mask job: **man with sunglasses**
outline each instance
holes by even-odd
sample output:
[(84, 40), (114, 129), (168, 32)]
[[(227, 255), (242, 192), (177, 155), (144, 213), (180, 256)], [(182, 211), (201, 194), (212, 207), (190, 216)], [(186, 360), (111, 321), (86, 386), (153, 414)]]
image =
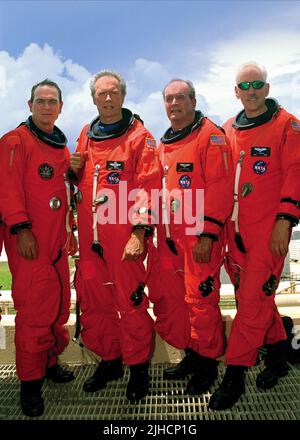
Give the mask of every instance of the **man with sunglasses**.
[(245, 391), (245, 373), (247, 368), (256, 365), (259, 348), (265, 345), (267, 349), (264, 370), (257, 375), (256, 386), (263, 390), (270, 389), (278, 383), (278, 379), (288, 373), (284, 347), (286, 335), (281, 318), (275, 304), (275, 292), (279, 282), (288, 248), (292, 227), (298, 223), (300, 212), (300, 121), (284, 109), (273, 98), (267, 98), (270, 86), (267, 82), (267, 71), (256, 63), (249, 63), (241, 66), (237, 73), (235, 91), (236, 97), (241, 100), (244, 108), (236, 117), (228, 120), (224, 126), (226, 133), (231, 141), (234, 163), (236, 171), (234, 194), (234, 207), (231, 220), (228, 225), (229, 241), (227, 260), (227, 268), (235, 288), (238, 307), (236, 316), (233, 322), (226, 353), (226, 371), (223, 381), (211, 398), (209, 405), (211, 409), (218, 410), (232, 407)]

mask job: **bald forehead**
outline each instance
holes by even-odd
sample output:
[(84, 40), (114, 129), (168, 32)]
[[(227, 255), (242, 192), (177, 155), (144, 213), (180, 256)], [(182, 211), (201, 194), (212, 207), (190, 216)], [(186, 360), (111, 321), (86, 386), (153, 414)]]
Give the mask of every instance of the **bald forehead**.
[(174, 90), (187, 91), (189, 88), (188, 84), (186, 82), (182, 81), (173, 81), (171, 84), (167, 85), (166, 89), (165, 89), (166, 91), (172, 88), (172, 90)]
[(264, 75), (262, 71), (259, 67), (253, 66), (245, 66), (238, 71), (236, 78), (236, 82), (238, 83), (242, 81), (246, 81), (255, 79), (260, 80), (264, 80)]
[(120, 87), (120, 83), (115, 77), (108, 75), (107, 76), (103, 76), (97, 79), (94, 85), (96, 86), (94, 87), (100, 86), (109, 87), (113, 86), (114, 87)]
[(189, 90), (189, 86), (183, 81), (175, 81), (166, 86), (165, 90), (165, 94), (169, 93), (171, 92), (172, 94), (175, 93), (187, 92)]

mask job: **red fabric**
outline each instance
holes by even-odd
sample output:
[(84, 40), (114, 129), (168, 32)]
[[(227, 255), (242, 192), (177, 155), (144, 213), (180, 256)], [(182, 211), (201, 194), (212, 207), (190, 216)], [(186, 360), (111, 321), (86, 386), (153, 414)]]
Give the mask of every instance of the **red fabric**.
[[(215, 234), (219, 239), (213, 243), (213, 248), (210, 263), (195, 263), (192, 254), (192, 250), (198, 238), (194, 235), (187, 235), (186, 227), (196, 227), (201, 226), (201, 218), (196, 217), (194, 223), (190, 225), (186, 223), (184, 215), (182, 224), (175, 224), (175, 216), (171, 209), (170, 218), (170, 234), (176, 245), (178, 256), (173, 255), (165, 242), (166, 238), (165, 227), (160, 225), (158, 231), (158, 252), (149, 284), (151, 294), (150, 298), (154, 303), (154, 311), (157, 317), (156, 330), (168, 343), (180, 349), (190, 348), (207, 357), (215, 358), (222, 354), (224, 345), (222, 317), (218, 306), (220, 285), (219, 278), (219, 267), (222, 261), (221, 252), (223, 245), (223, 234), (221, 226), (209, 220), (204, 222), (203, 232)], [(185, 138), (174, 143), (160, 145), (160, 154), (162, 161), (162, 166), (168, 166), (167, 187), (169, 192), (177, 190), (181, 196), (186, 191), (180, 184), (183, 176), (188, 175), (190, 179), (190, 185), (188, 189), (192, 189), (192, 200), (195, 207), (196, 196), (196, 189), (204, 189), (204, 215), (223, 224), (231, 213), (232, 205), (233, 179), (231, 155), (225, 136), (213, 123), (205, 119), (203, 125)], [(207, 297), (203, 297), (197, 286), (210, 275), (214, 276), (214, 289)], [(189, 164), (190, 171), (178, 171), (181, 163)], [(172, 204), (169, 197), (168, 205)], [(182, 203), (178, 210), (182, 209)]]
[(0, 225), (0, 256), (2, 251), (3, 246), (4, 234), (4, 227)]
[[(67, 200), (65, 183), (63, 174), (67, 171), (69, 160), (68, 148), (55, 149), (38, 140), (24, 125), (3, 136), (0, 142), (1, 185), (0, 192), (0, 204), (3, 218), (8, 227), (24, 221), (31, 221), (32, 231), (37, 239), (39, 247), (38, 259), (26, 260), (18, 254), (16, 243), (16, 236), (8, 235), (5, 245), (13, 280), (12, 293), (16, 314), (15, 338), (17, 371), (20, 380), (34, 380), (44, 376), (46, 367), (54, 364), (58, 354), (62, 352), (68, 342), (68, 333), (64, 326), (68, 319), (70, 302), (69, 272), (66, 248), (55, 266), (53, 262), (58, 256), (60, 250), (65, 248), (67, 239), (66, 226)], [(54, 168), (54, 175), (49, 179), (44, 179), (38, 174), (39, 166), (45, 162)], [(58, 197), (61, 201), (61, 208), (57, 210), (51, 209), (49, 204), (51, 197)]]
[[(1, 254), (3, 245), (4, 235), (4, 230), (3, 226), (0, 225), (0, 256)], [(0, 321), (1, 319), (1, 313), (2, 311), (0, 307), (0, 309)], [(1, 291), (1, 287), (0, 289)]]
[[(78, 225), (80, 256), (75, 283), (82, 313), (81, 318), (83, 341), (88, 348), (107, 361), (122, 356), (125, 363), (129, 365), (145, 362), (151, 357), (153, 350), (153, 321), (147, 311), (148, 299), (144, 294), (141, 305), (135, 307), (130, 299), (131, 295), (145, 279), (145, 269), (143, 263), (144, 255), (136, 261), (121, 261), (122, 253), (132, 231), (132, 225), (127, 218), (129, 208), (133, 214), (133, 224), (147, 224), (157, 220), (156, 208), (151, 204), (150, 193), (153, 188), (159, 189), (160, 179), (157, 151), (153, 141), (147, 143), (147, 139), (154, 139), (137, 119), (131, 128), (120, 137), (101, 141), (87, 140), (85, 127), (80, 135), (77, 150), (83, 152), (87, 150), (88, 156), (85, 166), (79, 177), (79, 189), (82, 193), (82, 200), (78, 205)], [(93, 176), (96, 164), (101, 165), (97, 189), (97, 197), (104, 193), (108, 194), (108, 200), (103, 206), (103, 215), (109, 216), (106, 224), (97, 224), (99, 242), (103, 248), (104, 260), (90, 249), (93, 241), (92, 198)], [(117, 171), (120, 183), (112, 184), (108, 177), (112, 173), (107, 162), (122, 162), (122, 168)], [(127, 182), (127, 191), (138, 189), (136, 196), (126, 205), (127, 193), (120, 192), (122, 182)], [(115, 217), (109, 217), (110, 208), (117, 206)], [(145, 207), (145, 212), (136, 212), (139, 207)], [(121, 209), (124, 222), (120, 221)], [(100, 207), (97, 212), (101, 218)]]
[[(87, 204), (90, 213), (90, 206), (89, 202), (92, 198), (93, 176), (96, 164), (100, 165), (100, 171), (98, 182), (97, 195), (113, 192), (112, 193), (116, 200), (116, 219), (121, 219), (122, 223), (128, 223), (128, 217), (133, 224), (153, 224), (157, 223), (157, 207), (155, 204), (155, 198), (151, 199), (151, 189), (160, 189), (159, 176), (159, 161), (155, 141), (152, 136), (139, 121), (135, 120), (133, 124), (126, 133), (119, 137), (97, 141), (87, 138), (86, 134), (88, 126), (84, 127), (79, 137), (78, 143), (76, 151), (84, 153), (86, 150), (88, 155), (84, 170), (79, 174), (80, 189), (84, 195), (83, 205)], [(124, 199), (128, 194), (123, 192), (123, 189), (119, 191), (120, 185), (111, 183), (109, 177), (115, 170), (118, 175), (120, 182), (127, 182), (127, 192), (136, 191), (131, 194), (131, 198), (127, 206)], [(108, 162), (122, 162), (122, 169), (115, 169), (109, 167)], [(138, 210), (143, 207), (147, 208), (140, 213)], [(106, 208), (112, 201), (105, 205)], [(113, 223), (111, 217), (109, 223)], [(121, 208), (123, 214), (120, 215)]]
[(174, 256), (165, 243), (163, 225), (158, 225), (158, 246), (153, 259), (153, 263), (150, 276), (148, 283), (150, 299), (153, 304), (153, 312), (156, 317), (155, 326), (156, 332), (167, 342), (171, 345), (179, 349), (184, 349), (189, 346), (191, 329), (189, 317), (189, 311), (184, 296), (184, 253), (180, 252), (179, 256)]
[[(182, 177), (186, 175), (191, 178), (191, 184), (187, 189), (192, 190), (192, 211), (195, 216), (196, 198), (197, 196), (196, 189), (204, 189), (204, 215), (217, 221), (223, 224), (231, 212), (232, 206), (232, 168), (231, 153), (225, 135), (212, 122), (205, 118), (201, 127), (195, 130), (188, 136), (177, 142), (169, 144), (162, 144), (160, 147), (160, 154), (161, 160), (164, 156), (164, 165), (168, 165), (167, 186), (169, 191), (177, 191), (182, 195), (184, 192), (184, 188), (180, 186), (179, 182)], [(206, 220), (204, 222), (198, 217), (193, 224), (189, 225), (191, 227), (199, 225), (200, 229), (199, 232), (211, 233), (218, 236), (221, 232), (221, 226), (213, 222)], [(173, 224), (173, 217), (171, 212), (171, 230), (185, 236), (186, 223), (184, 220), (181, 225), (177, 225)], [(193, 172), (178, 171), (177, 168), (180, 163), (193, 163)], [(176, 198), (176, 192), (172, 194)], [(213, 140), (217, 137), (217, 141)]]
[[(266, 343), (274, 343), (287, 338), (281, 320), (275, 304), (275, 294), (267, 297), (262, 287), (273, 273), (279, 281), (285, 259), (273, 255), (269, 248), (272, 231), (277, 213), (286, 213), (298, 218), (300, 210), (290, 203), (280, 203), (280, 198), (287, 197), (296, 200), (300, 200), (300, 188), (299, 184), (300, 166), (300, 133), (292, 128), (291, 121), (296, 119), (282, 108), (277, 115), (270, 121), (258, 127), (245, 130), (235, 130), (232, 126), (232, 118), (225, 125), (226, 132), (231, 141), (235, 167), (241, 150), (245, 151), (239, 183), (239, 211), (238, 222), (241, 236), (247, 252), (243, 255), (238, 249), (234, 240), (234, 222), (229, 222), (228, 227), (229, 235), (228, 270), (234, 283), (239, 278), (239, 287), (237, 291), (238, 309), (233, 323), (226, 354), (226, 364), (251, 366), (255, 365), (257, 357), (257, 349)], [(270, 147), (270, 156), (264, 157), (250, 155), (253, 146)], [(245, 182), (253, 184), (253, 191), (245, 197), (241, 197), (241, 187)], [(256, 162), (261, 161), (265, 162), (265, 172), (258, 174), (254, 171)]]

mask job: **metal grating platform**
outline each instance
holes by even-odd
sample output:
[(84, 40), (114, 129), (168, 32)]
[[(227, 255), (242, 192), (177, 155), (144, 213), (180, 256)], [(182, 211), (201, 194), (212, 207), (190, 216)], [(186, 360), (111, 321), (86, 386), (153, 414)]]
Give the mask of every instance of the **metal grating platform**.
[[(126, 366), (124, 377), (118, 381), (110, 382), (105, 389), (91, 394), (82, 391), (83, 381), (94, 372), (95, 365), (69, 365), (74, 371), (76, 378), (73, 382), (62, 385), (54, 384), (49, 381), (45, 382), (43, 390), (46, 409), (44, 415), (38, 420), (171, 420), (300, 420), (300, 365), (292, 366), (288, 376), (281, 379), (278, 385), (269, 391), (261, 392), (256, 388), (255, 382), (256, 374), (260, 371), (260, 367), (255, 367), (248, 371), (246, 382), (246, 393), (234, 407), (230, 410), (215, 412), (208, 409), (208, 404), (210, 393), (195, 397), (186, 395), (184, 391), (187, 380), (167, 381), (162, 380), (163, 369), (171, 364), (152, 364), (150, 369), (151, 377), (151, 386), (149, 395), (136, 405), (129, 404), (125, 396), (126, 386), (129, 375), (129, 370)], [(0, 420), (26, 420), (19, 407), (19, 383), (15, 373), (15, 365), (0, 365)], [(220, 367), (220, 379), (225, 371), (224, 367)]]

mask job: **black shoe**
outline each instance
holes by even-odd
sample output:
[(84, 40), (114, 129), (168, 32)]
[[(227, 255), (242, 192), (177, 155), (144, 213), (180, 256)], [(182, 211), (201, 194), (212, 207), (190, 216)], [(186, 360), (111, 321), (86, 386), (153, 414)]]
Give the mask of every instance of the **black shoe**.
[(208, 391), (209, 389), (214, 383), (218, 376), (218, 362), (215, 360), (207, 357), (201, 356), (201, 364), (198, 372), (194, 374), (187, 384), (186, 393), (192, 395), (197, 395), (202, 394)]
[(197, 353), (191, 349), (186, 349), (185, 351), (186, 355), (176, 366), (165, 369), (163, 373), (163, 380), (174, 380), (183, 379), (189, 375), (193, 374), (198, 372), (199, 370), (200, 359), (198, 353)]
[(265, 346), (267, 350), (265, 361), (265, 369), (257, 375), (256, 382), (257, 387), (264, 390), (270, 389), (278, 383), (278, 379), (287, 375), (289, 370), (286, 360), (286, 352), (285, 341), (280, 341), (275, 344), (269, 344)]
[(108, 381), (116, 380), (122, 377), (124, 373), (122, 362), (122, 357), (116, 359), (108, 361), (103, 360), (101, 361), (93, 375), (85, 381), (83, 386), (83, 390), (87, 392), (94, 392), (99, 390), (105, 387)]
[(227, 368), (222, 382), (218, 389), (214, 392), (210, 399), (209, 408), (215, 410), (221, 410), (231, 408), (238, 400), (245, 391), (245, 373), (246, 367), (242, 366), (233, 365), (229, 365)]
[(41, 416), (44, 412), (44, 402), (42, 396), (41, 387), (42, 389), (43, 379), (37, 379), (39, 380), (25, 381), (21, 381), (21, 385), (20, 400), (22, 410), (25, 415), (31, 417), (36, 417)]
[(144, 363), (138, 364), (130, 366), (130, 378), (127, 386), (126, 395), (128, 399), (132, 404), (140, 400), (148, 394), (149, 386), (149, 373), (148, 375), (149, 361)]
[(46, 373), (45, 378), (49, 379), (56, 383), (66, 383), (72, 381), (75, 377), (72, 371), (62, 367), (61, 365), (56, 364), (46, 370)]

